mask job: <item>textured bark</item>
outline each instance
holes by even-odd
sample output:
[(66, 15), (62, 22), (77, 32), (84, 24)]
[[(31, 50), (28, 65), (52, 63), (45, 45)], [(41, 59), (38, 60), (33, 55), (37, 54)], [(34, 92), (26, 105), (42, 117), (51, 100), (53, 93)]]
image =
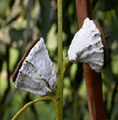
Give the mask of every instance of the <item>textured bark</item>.
[[(86, 85), (87, 91), (87, 96), (89, 109), (90, 115), (90, 120), (105, 120), (105, 116), (104, 105), (102, 95), (102, 82), (101, 73), (97, 73), (93, 70), (91, 70), (91, 69), (88, 65), (84, 64), (84, 72)], [(76, 0), (77, 15), (79, 28), (81, 28), (84, 20), (86, 17), (90, 17), (88, 18), (92, 19), (92, 13), (90, 0)]]

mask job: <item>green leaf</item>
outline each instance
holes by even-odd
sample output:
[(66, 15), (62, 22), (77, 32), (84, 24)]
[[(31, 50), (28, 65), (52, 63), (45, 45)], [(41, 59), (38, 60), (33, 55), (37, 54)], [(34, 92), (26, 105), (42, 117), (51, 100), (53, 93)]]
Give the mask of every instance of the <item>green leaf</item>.
[(111, 0), (113, 1), (109, 0), (101, 0), (99, 4), (99, 9), (102, 11), (108, 11), (113, 9), (117, 7), (118, 7), (118, 0)]
[(9, 36), (10, 34), (11, 41), (15, 41), (18, 42), (19, 40), (23, 40), (23, 37), (24, 29), (19, 29), (19, 30), (12, 28), (9, 30)]
[(0, 0), (0, 17), (4, 19), (6, 18), (6, 13), (10, 6), (11, 0)]
[[(112, 114), (112, 116), (113, 120), (118, 120), (118, 98), (117, 96), (116, 100)], [(118, 97), (118, 94), (117, 95)]]
[(30, 23), (31, 19), (32, 11), (34, 4), (35, 1), (33, 0), (28, 0), (28, 5), (27, 18), (27, 24), (25, 34), (22, 48), (21, 55), (23, 55), (25, 51), (26, 46), (28, 42), (28, 41), (32, 39), (31, 36), (32, 38), (32, 34), (30, 32)]
[(42, 36), (45, 40), (48, 32), (49, 26), (50, 12), (50, 0), (39, 0), (41, 8), (41, 26)]
[(116, 14), (118, 19), (118, 7), (115, 8), (115, 12)]
[(99, 0), (92, 0), (92, 9), (94, 9)]

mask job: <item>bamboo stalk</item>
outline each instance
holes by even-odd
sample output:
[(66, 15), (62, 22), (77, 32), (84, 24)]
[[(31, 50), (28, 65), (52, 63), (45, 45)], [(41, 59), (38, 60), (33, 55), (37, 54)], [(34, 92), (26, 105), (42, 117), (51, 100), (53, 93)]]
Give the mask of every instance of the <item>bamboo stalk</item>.
[[(101, 73), (97, 73), (93, 70), (91, 70), (91, 69), (88, 65), (84, 64), (84, 72), (86, 85), (87, 91), (87, 96), (89, 109), (90, 115), (90, 120), (105, 120), (105, 115), (103, 99), (102, 94), (102, 82)], [(92, 13), (90, 0), (76, 0), (76, 3), (77, 15), (79, 28), (81, 28), (83, 24), (84, 19), (87, 17), (90, 17), (88, 18), (92, 19)]]

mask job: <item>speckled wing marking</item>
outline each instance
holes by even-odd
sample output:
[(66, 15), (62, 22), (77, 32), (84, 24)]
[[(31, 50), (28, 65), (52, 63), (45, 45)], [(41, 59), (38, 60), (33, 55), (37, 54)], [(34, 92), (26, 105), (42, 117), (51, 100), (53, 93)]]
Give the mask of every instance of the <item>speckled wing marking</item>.
[(56, 78), (56, 74), (53, 67), (53, 64), (50, 58), (49, 57), (48, 52), (44, 43), (44, 41), (42, 37), (39, 42), (38, 41), (34, 47), (33, 47), (28, 55), (23, 62), (23, 63), (19, 71), (15, 82), (15, 86), (16, 88), (20, 88), (24, 90), (28, 91), (34, 94), (43, 95), (47, 95), (45, 94), (53, 92), (55, 88)]
[(100, 30), (99, 30), (93, 21), (88, 18), (87, 17), (84, 21), (82, 28), (76, 33), (72, 41), (68, 51), (68, 56), (70, 61), (74, 63), (80, 62), (83, 63), (88, 64), (91, 68), (92, 69), (96, 71), (97, 72), (101, 72), (104, 65), (104, 46), (102, 42), (102, 38)]
[(102, 67), (106, 67), (108, 60), (108, 51), (106, 41), (102, 30), (98, 21), (94, 20), (92, 21), (94, 22), (96, 26), (99, 30), (101, 34), (102, 39), (102, 43), (104, 47), (103, 46), (104, 52), (104, 66)]

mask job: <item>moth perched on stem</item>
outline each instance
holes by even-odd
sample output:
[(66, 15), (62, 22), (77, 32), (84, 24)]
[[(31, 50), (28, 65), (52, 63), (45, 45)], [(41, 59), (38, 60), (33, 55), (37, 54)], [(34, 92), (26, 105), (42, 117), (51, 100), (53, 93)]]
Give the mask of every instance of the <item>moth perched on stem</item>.
[(28, 91), (34, 94), (42, 95), (46, 95), (48, 93), (52, 92), (54, 90), (56, 81), (56, 74), (53, 68), (53, 64), (50, 58), (49, 57), (48, 52), (44, 43), (44, 41), (42, 37), (34, 46), (30, 51), (29, 53), (24, 60), (23, 62), (22, 60), (22, 65), (20, 69), (19, 68), (18, 73), (16, 78), (15, 85), (16, 88), (20, 88), (24, 90)]
[(107, 59), (108, 54), (107, 52), (106, 43), (101, 29), (97, 21), (89, 20), (89, 18), (86, 18), (84, 21), (82, 28), (76, 33), (69, 48), (68, 53), (69, 60), (74, 63), (75, 63), (79, 62), (88, 64), (91, 68), (97, 72), (101, 72), (102, 69), (105, 65), (108, 59)]

